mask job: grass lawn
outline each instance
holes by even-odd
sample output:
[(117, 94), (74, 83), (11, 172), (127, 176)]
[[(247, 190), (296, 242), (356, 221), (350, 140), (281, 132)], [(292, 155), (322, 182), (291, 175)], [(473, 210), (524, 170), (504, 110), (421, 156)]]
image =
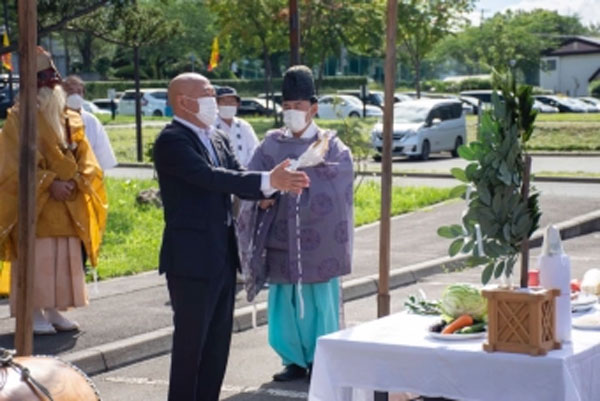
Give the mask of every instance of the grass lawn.
[[(136, 204), (135, 197), (140, 190), (158, 186), (155, 180), (130, 180), (107, 178), (106, 182), (109, 199), (109, 212), (107, 228), (103, 241), (98, 269), (98, 274), (101, 279), (138, 273), (156, 268), (158, 264), (158, 254), (164, 224), (162, 210), (152, 206), (141, 206)], [(392, 215), (398, 215), (440, 202), (449, 198), (449, 189), (422, 187), (395, 187), (393, 191), (392, 206)], [(355, 193), (355, 225), (358, 226), (378, 220), (380, 213), (380, 186), (373, 182), (363, 182)]]
[[(600, 151), (600, 113), (558, 113), (556, 114), (538, 114), (535, 125), (534, 131), (528, 145), (530, 151)], [(476, 139), (477, 116), (467, 116), (467, 138), (469, 142)]]

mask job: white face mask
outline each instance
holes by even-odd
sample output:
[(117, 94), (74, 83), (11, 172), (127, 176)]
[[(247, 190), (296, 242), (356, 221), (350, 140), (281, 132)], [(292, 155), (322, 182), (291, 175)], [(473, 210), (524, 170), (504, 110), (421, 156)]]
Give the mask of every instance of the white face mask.
[(84, 100), (81, 95), (77, 94), (70, 94), (66, 99), (66, 106), (70, 109), (75, 110), (79, 110), (82, 108)]
[(219, 114), (221, 118), (226, 119), (231, 119), (236, 115), (237, 111), (237, 107), (235, 106), (229, 106), (221, 105), (223, 106), (219, 106)]
[(288, 127), (292, 133), (296, 133), (302, 131), (308, 124), (306, 120), (307, 112), (299, 110), (292, 109), (290, 110), (283, 110), (283, 121), (286, 127)]
[(197, 119), (207, 126), (211, 126), (215, 123), (217, 115), (217, 105), (215, 97), (200, 97), (196, 99), (199, 107), (198, 111), (195, 115)]

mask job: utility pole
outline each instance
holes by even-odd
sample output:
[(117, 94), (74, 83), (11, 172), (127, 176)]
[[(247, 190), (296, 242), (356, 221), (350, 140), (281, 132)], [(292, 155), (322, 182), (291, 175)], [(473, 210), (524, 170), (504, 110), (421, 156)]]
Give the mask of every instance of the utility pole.
[(298, 5), (297, 0), (289, 0), (289, 14), (290, 36), (290, 66), (296, 65), (300, 64), (300, 28), (298, 12)]

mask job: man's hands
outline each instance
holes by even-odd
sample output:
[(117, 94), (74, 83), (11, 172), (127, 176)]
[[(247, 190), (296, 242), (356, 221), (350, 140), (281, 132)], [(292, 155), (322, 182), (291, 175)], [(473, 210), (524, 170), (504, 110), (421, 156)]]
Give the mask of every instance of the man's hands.
[(270, 183), (273, 188), (284, 191), (289, 191), (297, 194), (301, 194), (302, 190), (310, 185), (309, 177), (303, 172), (293, 171), (289, 171), (286, 169), (290, 164), (290, 160), (286, 158), (286, 160), (277, 165), (270, 173)]
[(59, 201), (64, 201), (68, 200), (76, 189), (76, 183), (72, 180), (66, 181), (58, 180), (54, 180), (50, 187), (50, 193), (53, 198)]
[(259, 207), (264, 210), (265, 210), (271, 207), (275, 202), (275, 200), (273, 199), (264, 199), (259, 201)]

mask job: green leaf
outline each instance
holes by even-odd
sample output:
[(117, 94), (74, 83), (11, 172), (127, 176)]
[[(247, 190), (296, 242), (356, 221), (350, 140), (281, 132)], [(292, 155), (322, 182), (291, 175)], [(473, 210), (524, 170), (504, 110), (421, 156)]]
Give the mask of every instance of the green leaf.
[(465, 253), (470, 253), (472, 250), (474, 246), (475, 242), (474, 240), (471, 240), (467, 242), (462, 249), (462, 252)]
[(496, 192), (493, 198), (492, 203), (492, 208), (493, 212), (497, 215), (501, 212), (502, 204), (502, 195), (500, 192)]
[(503, 227), (503, 234), (505, 241), (510, 242), (511, 240), (511, 227), (510, 223), (505, 223)]
[(454, 224), (449, 227), (451, 232), (454, 236), (454, 238), (461, 236), (464, 234), (463, 227), (462, 225)]
[(475, 151), (470, 147), (465, 145), (461, 145), (458, 149), (458, 153), (460, 157), (466, 160), (471, 161), (477, 160)]
[(467, 178), (464, 170), (460, 168), (455, 168), (457, 167), (450, 169), (451, 174), (457, 179), (463, 182), (469, 182), (469, 180)]
[(466, 262), (464, 263), (469, 267), (473, 267), (481, 265), (490, 262), (490, 259), (486, 257), (477, 256), (473, 256), (469, 258), (468, 258)]
[(479, 166), (478, 163), (470, 163), (465, 169), (465, 174), (467, 178), (469, 181), (473, 181), (473, 179), (477, 171)]
[(519, 238), (524, 238), (526, 235), (528, 231), (530, 223), (530, 219), (528, 215), (526, 214), (520, 218), (515, 226), (515, 235)]
[(464, 195), (465, 194), (467, 189), (467, 185), (463, 184), (461, 184), (451, 189), (450, 194), (449, 196), (452, 198), (456, 197), (460, 197)]
[(451, 229), (451, 226), (443, 226), (438, 228), (437, 233), (439, 236), (444, 238), (451, 239), (456, 238), (456, 236)]
[(489, 206), (491, 202), (491, 195), (486, 185), (479, 185), (477, 188), (477, 193), (482, 203)]
[(464, 244), (464, 240), (461, 238), (454, 240), (451, 244), (449, 248), (449, 255), (452, 257), (458, 254), (462, 248)]
[(484, 269), (481, 276), (482, 282), (485, 285), (489, 282), (494, 271), (494, 263), (490, 262)]
[(504, 270), (505, 266), (505, 261), (503, 260), (497, 264), (494, 270), (494, 276), (495, 278), (499, 278)]

